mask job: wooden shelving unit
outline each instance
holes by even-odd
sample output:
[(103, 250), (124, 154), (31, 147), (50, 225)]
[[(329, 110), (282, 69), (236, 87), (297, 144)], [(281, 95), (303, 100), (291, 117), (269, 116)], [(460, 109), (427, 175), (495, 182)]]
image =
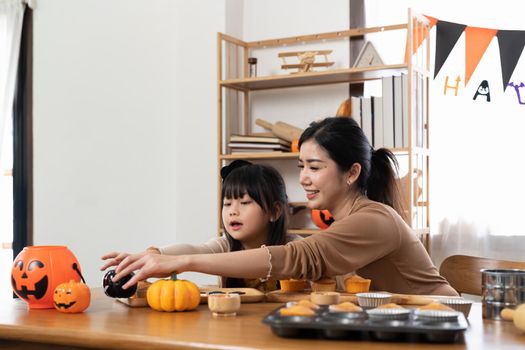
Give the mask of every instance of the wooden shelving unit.
[[(429, 210), (428, 169), (429, 163), (428, 94), (430, 63), (429, 21), (424, 17), (408, 10), (408, 19), (406, 23), (381, 27), (362, 28), (333, 32), (250, 42), (246, 42), (225, 34), (217, 33), (217, 51), (218, 73), (217, 85), (218, 97), (217, 105), (218, 147), (218, 170), (228, 162), (235, 159), (286, 161), (297, 159), (298, 154), (288, 152), (231, 154), (227, 146), (230, 135), (234, 133), (249, 134), (253, 125), (250, 114), (250, 92), (262, 90), (294, 88), (308, 86), (318, 86), (321, 90), (323, 85), (347, 83), (356, 83), (380, 79), (385, 76), (397, 75), (403, 73), (408, 76), (408, 110), (409, 134), (408, 147), (391, 149), (396, 155), (408, 158), (408, 171), (405, 180), (404, 194), (407, 202), (406, 216), (408, 224), (416, 230), (428, 249), (429, 219)], [(408, 61), (397, 64), (359, 68), (350, 68), (328, 69), (323, 71), (254, 77), (248, 77), (249, 68), (247, 61), (252, 49), (263, 49), (301, 43), (309, 43), (330, 40), (346, 40), (350, 37), (383, 32), (393, 30), (404, 30), (407, 34), (410, 52), (412, 52), (413, 35), (424, 35), (427, 43), (408, 56)], [(320, 230), (301, 228), (292, 228), (289, 232), (303, 235), (316, 234)], [(224, 112), (231, 103), (237, 104), (239, 113), (234, 115)], [(218, 207), (221, 208), (221, 179), (218, 178)], [(240, 98), (232, 99), (227, 95), (228, 90), (240, 93)], [(221, 232), (221, 214), (219, 209), (218, 217), (219, 227), (217, 232)]]

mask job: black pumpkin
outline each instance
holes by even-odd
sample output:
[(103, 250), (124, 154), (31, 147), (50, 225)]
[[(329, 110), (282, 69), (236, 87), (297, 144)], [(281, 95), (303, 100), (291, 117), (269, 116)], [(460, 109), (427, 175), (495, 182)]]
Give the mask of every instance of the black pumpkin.
[(134, 276), (132, 272), (129, 275), (125, 276), (118, 281), (113, 283), (112, 279), (116, 274), (115, 270), (109, 270), (105, 275), (103, 279), (103, 285), (105, 294), (110, 297), (115, 298), (128, 298), (135, 294), (137, 288), (137, 284), (132, 286), (127, 289), (122, 289), (122, 286)]

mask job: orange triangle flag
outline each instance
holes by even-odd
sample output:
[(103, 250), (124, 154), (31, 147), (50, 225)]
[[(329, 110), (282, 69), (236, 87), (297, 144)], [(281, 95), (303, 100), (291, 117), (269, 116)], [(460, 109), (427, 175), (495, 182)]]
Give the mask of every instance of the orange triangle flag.
[[(427, 26), (417, 25), (417, 21), (414, 19), (413, 23), (412, 42), (413, 46), (413, 50), (412, 54), (414, 54), (422, 43), (427, 35)], [(430, 31), (433, 27), (437, 23), (438, 19), (430, 16), (424, 15), (430, 22), (429, 29)], [(407, 37), (405, 56), (405, 63), (408, 63), (408, 53), (409, 49), (408, 40), (408, 34)]]
[(496, 34), (498, 30), (492, 29), (466, 26), (465, 30), (466, 40), (466, 51), (465, 74), (465, 86), (466, 86), (473, 73), (491, 41)]

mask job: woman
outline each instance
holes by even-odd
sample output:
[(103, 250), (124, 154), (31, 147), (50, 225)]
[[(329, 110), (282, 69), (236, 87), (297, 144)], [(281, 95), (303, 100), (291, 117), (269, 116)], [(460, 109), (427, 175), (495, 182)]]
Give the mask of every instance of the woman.
[(173, 257), (158, 255), (148, 255), (136, 258), (128, 257), (119, 264), (115, 281), (135, 270), (137, 274), (124, 286), (129, 286), (148, 277), (164, 277), (173, 272), (193, 271), (240, 278), (252, 278), (256, 277), (284, 279), (290, 278), (315, 280), (345, 274), (352, 271), (372, 280), (372, 289), (411, 294), (458, 295), (455, 291), (438, 272), (424, 248), (411, 229), (401, 217), (393, 165), (397, 167), (397, 162), (391, 152), (385, 149), (374, 151), (357, 123), (352, 118), (328, 118), (322, 121), (313, 123), (305, 131), (299, 140), (300, 154), (299, 158), (300, 182), (304, 188), (310, 209), (329, 209), (336, 221), (322, 233), (280, 246), (262, 247), (258, 249), (219, 254), (186, 255)]

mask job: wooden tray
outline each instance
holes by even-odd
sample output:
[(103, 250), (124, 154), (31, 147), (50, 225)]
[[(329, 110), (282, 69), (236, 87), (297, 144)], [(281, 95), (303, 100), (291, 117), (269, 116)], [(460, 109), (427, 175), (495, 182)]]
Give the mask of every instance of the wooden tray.
[(116, 298), (116, 300), (130, 307), (146, 307), (148, 306), (147, 299), (145, 298)]
[[(392, 294), (392, 298), (391, 302), (401, 305), (425, 305), (442, 298), (450, 298), (450, 297), (430, 295), (414, 295), (396, 294)], [(283, 292), (280, 290), (273, 291), (266, 294), (266, 302), (274, 302), (285, 303), (291, 301), (297, 301), (303, 299), (309, 299), (311, 291), (299, 292)], [(355, 294), (351, 294), (344, 292), (340, 292), (340, 301), (344, 302), (348, 301), (357, 304), (357, 297)]]
[[(204, 288), (200, 288), (201, 293), (200, 297), (201, 297), (200, 304), (206, 304), (208, 297), (208, 293), (214, 291), (218, 291), (226, 293), (231, 292), (240, 292), (241, 303), (252, 303), (264, 301), (266, 295), (260, 291), (256, 289), (250, 288), (219, 288), (208, 287)], [(136, 298), (116, 298), (116, 300), (130, 307), (148, 307), (147, 299), (144, 297), (139, 298), (135, 297)]]
[(241, 299), (241, 303), (251, 303), (260, 302), (265, 300), (265, 294), (257, 289), (251, 288), (222, 288), (206, 287), (204, 288), (200, 288), (201, 294), (201, 303), (207, 303), (208, 294), (209, 292), (218, 291), (226, 293), (239, 292)]

